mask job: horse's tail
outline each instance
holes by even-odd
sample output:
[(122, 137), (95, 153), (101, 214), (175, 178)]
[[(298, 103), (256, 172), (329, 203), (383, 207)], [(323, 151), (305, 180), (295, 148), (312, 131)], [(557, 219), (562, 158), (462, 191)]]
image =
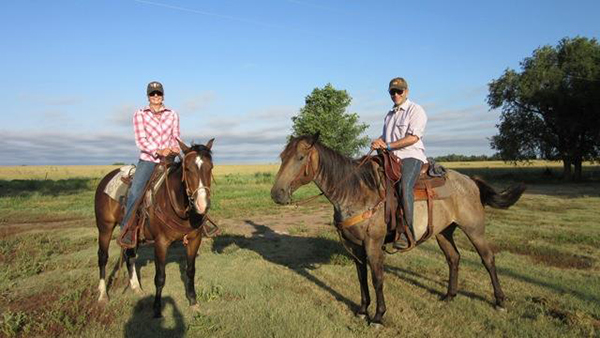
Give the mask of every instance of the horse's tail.
[(520, 183), (509, 187), (500, 193), (496, 192), (493, 188), (479, 177), (470, 177), (478, 186), (480, 193), (480, 197), (482, 205), (488, 205), (494, 208), (506, 209), (516, 203), (526, 188), (525, 183)]

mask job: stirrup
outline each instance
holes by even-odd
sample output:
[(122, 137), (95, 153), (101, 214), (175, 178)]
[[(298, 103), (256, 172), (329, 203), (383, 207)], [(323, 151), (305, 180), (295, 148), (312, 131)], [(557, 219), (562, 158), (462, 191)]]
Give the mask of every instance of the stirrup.
[(411, 244), (405, 233), (403, 233), (392, 243), (392, 247), (397, 250), (404, 250), (408, 249), (411, 245), (409, 244)]
[[(128, 229), (124, 229), (126, 230), (117, 238), (117, 241), (118, 245), (125, 249), (132, 249), (136, 248), (136, 238), (135, 233), (134, 233)], [(128, 241), (124, 240), (127, 236)]]

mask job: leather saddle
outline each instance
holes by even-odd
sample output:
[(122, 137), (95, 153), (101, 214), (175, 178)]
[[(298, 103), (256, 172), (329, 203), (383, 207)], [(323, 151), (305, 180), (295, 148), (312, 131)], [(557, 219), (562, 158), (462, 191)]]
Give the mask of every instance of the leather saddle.
[(383, 151), (372, 159), (379, 164), (383, 171), (385, 186), (385, 210), (386, 222), (388, 226), (388, 235), (385, 242), (391, 242), (399, 238), (399, 236), (404, 232), (409, 242), (409, 246), (399, 252), (408, 251), (429, 238), (433, 233), (433, 223), (432, 218), (433, 200), (440, 198), (434, 189), (445, 185), (446, 177), (433, 177), (428, 174), (429, 168), (428, 162), (422, 166), (419, 177), (413, 189), (415, 201), (422, 200), (427, 201), (428, 211), (427, 232), (416, 242), (404, 220), (402, 208), (398, 198), (397, 187), (401, 178), (402, 166), (402, 160), (389, 151)]

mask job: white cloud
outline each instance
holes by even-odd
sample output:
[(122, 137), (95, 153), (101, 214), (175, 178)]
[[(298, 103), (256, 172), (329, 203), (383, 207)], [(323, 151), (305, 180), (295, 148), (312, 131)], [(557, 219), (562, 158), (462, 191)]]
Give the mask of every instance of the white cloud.
[(61, 96), (48, 96), (29, 94), (20, 94), (18, 97), (20, 101), (29, 102), (33, 102), (38, 104), (54, 106), (69, 106), (78, 104), (84, 102), (84, 98), (80, 96), (69, 95)]
[(183, 113), (195, 112), (203, 110), (216, 100), (217, 94), (213, 91), (205, 91), (184, 100), (182, 111)]

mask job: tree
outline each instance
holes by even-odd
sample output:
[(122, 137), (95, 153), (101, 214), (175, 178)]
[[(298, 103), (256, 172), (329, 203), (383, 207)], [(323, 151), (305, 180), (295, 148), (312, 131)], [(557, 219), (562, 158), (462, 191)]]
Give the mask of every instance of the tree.
[[(502, 160), (518, 161), (536, 158), (551, 160), (562, 160), (564, 169), (563, 178), (581, 180), (582, 161), (599, 159), (600, 151), (600, 46), (596, 39), (578, 37), (562, 39), (557, 46), (544, 46), (535, 50), (532, 56), (524, 59), (521, 63), (521, 73), (508, 68), (501, 77), (489, 83), (489, 93), (487, 100), (491, 108), (502, 108), (498, 134), (492, 137), (491, 147), (498, 150)], [(575, 176), (571, 171), (572, 164), (575, 169)]]
[(360, 136), (369, 126), (363, 123), (358, 123), (359, 116), (355, 113), (346, 113), (346, 109), (350, 104), (352, 99), (345, 90), (336, 90), (331, 84), (327, 84), (324, 88), (315, 88), (310, 95), (305, 98), (305, 106), (301, 108), (297, 116), (292, 117), (293, 127), (293, 131), (291, 136), (310, 135), (320, 131), (320, 141), (329, 147), (347, 156), (354, 156), (358, 154), (360, 149), (368, 145), (370, 140), (367, 136), (362, 137)]

